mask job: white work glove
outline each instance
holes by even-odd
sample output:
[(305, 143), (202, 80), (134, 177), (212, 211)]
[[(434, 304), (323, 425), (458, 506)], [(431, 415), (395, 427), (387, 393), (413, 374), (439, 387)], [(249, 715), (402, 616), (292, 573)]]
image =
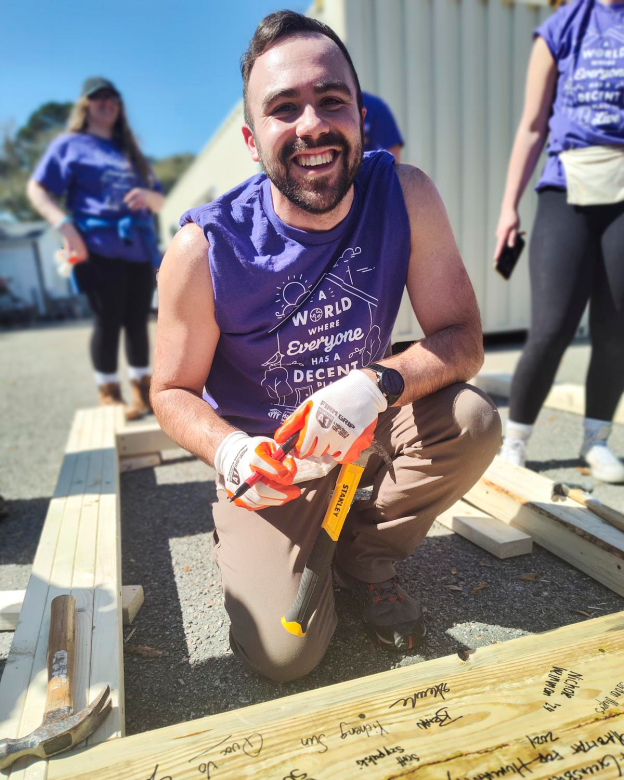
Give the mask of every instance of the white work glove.
[(294, 450), (297, 457), (304, 458), (311, 456), (321, 457), (328, 454), (340, 464), (354, 462), (372, 441), (379, 414), (387, 408), (387, 401), (373, 380), (360, 370), (352, 370), (348, 375), (317, 391), (295, 410), (275, 433), (275, 440), (281, 444), (299, 429), (301, 432)]
[(242, 496), (234, 501), (235, 505), (254, 511), (284, 504), (300, 495), (300, 489), (291, 484), (297, 470), (293, 457), (287, 457), (281, 462), (270, 457), (279, 447), (271, 438), (260, 436), (251, 437), (241, 431), (234, 431), (225, 437), (216, 452), (214, 464), (216, 471), (224, 477), (226, 493), (231, 497), (239, 486), (255, 472), (259, 472), (263, 477)]

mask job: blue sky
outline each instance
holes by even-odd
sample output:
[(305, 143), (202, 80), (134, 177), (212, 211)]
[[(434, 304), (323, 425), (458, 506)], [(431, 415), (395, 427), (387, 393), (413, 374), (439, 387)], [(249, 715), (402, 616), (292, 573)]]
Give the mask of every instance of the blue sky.
[(238, 62), (258, 22), (267, 13), (284, 7), (304, 13), (312, 0), (196, 0), (192, 3), (170, 0), (61, 0), (60, 4), (48, 0), (19, 0), (2, 4), (2, 30), (0, 48), (0, 128), (12, 120), (18, 128), (36, 108), (48, 101), (74, 101), (85, 77), (92, 75), (103, 75), (111, 79), (123, 94), (132, 126), (146, 154), (159, 157), (178, 152), (199, 152), (240, 98), (242, 87)]

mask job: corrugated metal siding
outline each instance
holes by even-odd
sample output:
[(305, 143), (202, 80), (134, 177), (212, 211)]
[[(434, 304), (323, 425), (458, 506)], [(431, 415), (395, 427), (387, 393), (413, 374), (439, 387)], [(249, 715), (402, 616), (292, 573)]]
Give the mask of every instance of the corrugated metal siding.
[[(526, 254), (508, 284), (491, 269), (494, 237), (512, 143), (523, 106), (525, 77), (534, 28), (552, 12), (546, 7), (504, 3), (499, 0), (345, 0), (345, 39), (364, 89), (380, 95), (389, 103), (399, 122), (405, 137), (404, 161), (416, 164), (432, 177), (440, 191), (481, 308), (486, 333), (527, 328), (529, 320), (529, 289)], [(395, 330), (395, 340), (407, 340), (422, 335), (406, 297)], [(534, 178), (523, 199), (520, 209), (523, 229), (530, 231), (535, 209)]]

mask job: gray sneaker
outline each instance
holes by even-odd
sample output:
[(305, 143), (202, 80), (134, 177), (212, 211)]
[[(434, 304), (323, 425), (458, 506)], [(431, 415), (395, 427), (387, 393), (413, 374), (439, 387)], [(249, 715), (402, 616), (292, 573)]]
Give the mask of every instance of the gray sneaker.
[(378, 641), (383, 647), (404, 651), (412, 650), (421, 644), (426, 633), (426, 628), (421, 607), (399, 584), (396, 576), (388, 580), (376, 583), (369, 583), (359, 580), (334, 565), (334, 579), (339, 588), (348, 590), (357, 602), (364, 622), (375, 634)]

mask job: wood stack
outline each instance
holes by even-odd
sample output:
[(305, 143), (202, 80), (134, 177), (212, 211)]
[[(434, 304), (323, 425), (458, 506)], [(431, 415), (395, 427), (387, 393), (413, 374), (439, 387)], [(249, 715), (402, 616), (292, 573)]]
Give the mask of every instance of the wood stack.
[(502, 531), (505, 525), (509, 532), (521, 532), (548, 550), (592, 577), (620, 595), (624, 595), (624, 532), (606, 522), (588, 509), (569, 498), (553, 499), (553, 481), (530, 470), (518, 467), (497, 458), (479, 481), (466, 495), (464, 499), (439, 518), (444, 524), (500, 557), (517, 554), (518, 541), (511, 536), (505, 537)]

